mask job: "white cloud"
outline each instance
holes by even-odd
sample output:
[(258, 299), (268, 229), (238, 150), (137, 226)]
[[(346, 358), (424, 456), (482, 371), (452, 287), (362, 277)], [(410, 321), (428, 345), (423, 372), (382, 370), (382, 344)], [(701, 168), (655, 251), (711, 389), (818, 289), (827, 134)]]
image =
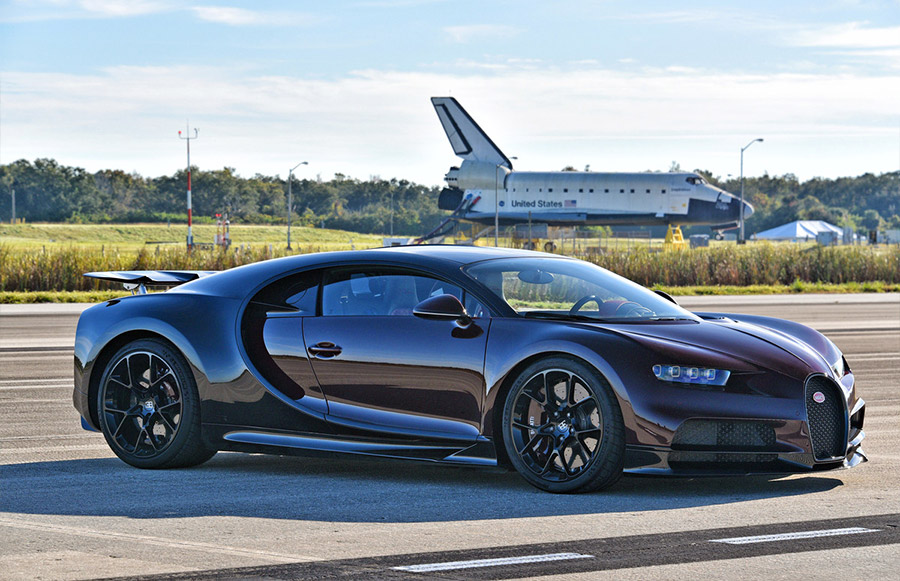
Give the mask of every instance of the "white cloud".
[(900, 93), (900, 77), (817, 74), (697, 74), (689, 70), (623, 72), (591, 66), (571, 70), (514, 68), (497, 72), (425, 73), (361, 70), (331, 81), (281, 76), (253, 76), (231, 68), (156, 67), (116, 67), (94, 75), (8, 72), (4, 74), (0, 164), (20, 158), (53, 157), (65, 164), (95, 169), (116, 168), (152, 175), (170, 174), (183, 164), (183, 145), (175, 138), (187, 118), (202, 131), (191, 159), (206, 169), (231, 165), (244, 175), (285, 173), (296, 158), (310, 160), (309, 173), (329, 178), (335, 171), (362, 178), (375, 174), (437, 184), (449, 165), (456, 163), (427, 98), (436, 95), (454, 94), (507, 155), (519, 155), (519, 169), (543, 170), (590, 163), (595, 170), (632, 171), (667, 168), (674, 158), (684, 167), (703, 167), (720, 174), (736, 173), (737, 150), (748, 139), (761, 135), (767, 142), (747, 161), (749, 174), (793, 172), (802, 177), (845, 175), (896, 170), (896, 95)]
[(19, 22), (34, 22), (58, 20), (99, 19), (132, 17), (178, 10), (179, 6), (165, 0), (18, 0), (4, 7), (0, 16), (0, 22), (14, 23)]
[(77, 3), (86, 11), (93, 14), (110, 17), (129, 17), (171, 10), (171, 5), (166, 3), (149, 0), (81, 0)]
[(792, 44), (799, 46), (856, 49), (894, 48), (900, 47), (900, 26), (890, 27), (868, 27), (866, 22), (850, 22), (850, 23), (813, 29), (802, 30), (793, 34)]
[(190, 8), (198, 18), (205, 21), (233, 26), (255, 26), (259, 25), (272, 26), (289, 26), (310, 23), (311, 19), (303, 14), (279, 12), (261, 12), (228, 6), (198, 6)]
[(464, 44), (477, 39), (494, 38), (508, 38), (519, 34), (520, 30), (514, 27), (506, 25), (476, 24), (471, 25), (449, 26), (443, 29), (453, 42)]

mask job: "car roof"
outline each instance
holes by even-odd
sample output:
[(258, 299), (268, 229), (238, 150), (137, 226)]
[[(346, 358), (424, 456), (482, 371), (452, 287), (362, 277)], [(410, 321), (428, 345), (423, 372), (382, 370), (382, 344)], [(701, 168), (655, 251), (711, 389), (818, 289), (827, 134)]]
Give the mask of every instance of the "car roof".
[(466, 264), (498, 258), (544, 257), (566, 259), (558, 255), (518, 249), (456, 245), (419, 245), (304, 254), (262, 261), (238, 267), (207, 276), (175, 288), (171, 292), (195, 293), (238, 298), (244, 297), (263, 283), (285, 274), (319, 266), (359, 263), (377, 264), (382, 261), (386, 264), (417, 266), (439, 271), (450, 266), (454, 269)]

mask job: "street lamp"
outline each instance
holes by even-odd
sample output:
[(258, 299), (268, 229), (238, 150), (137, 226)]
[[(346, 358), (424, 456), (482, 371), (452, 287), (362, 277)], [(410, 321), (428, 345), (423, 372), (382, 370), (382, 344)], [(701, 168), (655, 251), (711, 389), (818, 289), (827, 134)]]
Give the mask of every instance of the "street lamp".
[(744, 190), (743, 167), (743, 152), (756, 142), (763, 142), (764, 138), (756, 138), (741, 149), (740, 176), (741, 191), (740, 198), (740, 210), (739, 208), (740, 216), (739, 215), (740, 231), (738, 244), (745, 244), (744, 221)]
[(291, 251), (291, 233), (292, 211), (292, 172), (301, 165), (308, 165), (308, 161), (302, 161), (289, 170), (288, 189), (288, 201), (287, 216), (288, 220), (287, 235), (287, 249)]
[[(503, 166), (505, 167), (508, 161), (499, 162), (495, 167), (495, 247), (499, 247), (499, 171), (499, 167)], [(516, 161), (517, 157), (513, 156), (508, 159)]]

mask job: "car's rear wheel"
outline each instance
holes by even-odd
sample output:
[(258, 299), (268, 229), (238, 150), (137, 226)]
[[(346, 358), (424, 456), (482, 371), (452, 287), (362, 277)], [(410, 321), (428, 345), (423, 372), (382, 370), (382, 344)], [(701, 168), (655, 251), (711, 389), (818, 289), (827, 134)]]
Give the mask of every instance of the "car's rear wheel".
[(503, 411), (502, 424), (504, 445), (511, 463), (528, 482), (541, 489), (557, 493), (587, 492), (611, 486), (622, 475), (624, 456), (624, 430), (621, 412), (612, 389), (602, 375), (579, 361), (564, 357), (549, 357), (538, 361), (526, 368), (513, 383), (508, 393)]
[(184, 358), (166, 343), (153, 339), (141, 339), (128, 344), (122, 348), (111, 358), (102, 375), (98, 392), (97, 406), (100, 428), (113, 452), (125, 462), (140, 468), (168, 468), (198, 465), (216, 454), (201, 442), (200, 431), (199, 399), (195, 382)]

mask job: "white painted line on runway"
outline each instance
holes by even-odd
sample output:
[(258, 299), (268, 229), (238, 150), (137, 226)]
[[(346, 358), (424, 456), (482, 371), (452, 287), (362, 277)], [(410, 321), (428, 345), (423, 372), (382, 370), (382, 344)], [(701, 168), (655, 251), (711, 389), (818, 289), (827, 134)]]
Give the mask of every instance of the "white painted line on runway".
[(709, 540), (709, 542), (732, 544), (736, 545), (793, 540), (814, 538), (879, 532), (881, 529), (870, 529), (858, 527), (852, 527), (848, 528), (834, 529), (777, 534), (742, 537)]
[(48, 389), (55, 389), (66, 388), (70, 389), (73, 387), (72, 382), (67, 383), (51, 384), (16, 385), (0, 385), (0, 392), (7, 391), (29, 390)]
[(0, 400), (5, 404), (20, 404), (39, 403), (72, 406), (71, 398), (63, 399), (35, 399), (27, 398), (25, 399), (4, 399)]
[(0, 355), (0, 360), (4, 360), (6, 362), (13, 362), (20, 363), (53, 360), (66, 360), (71, 361), (74, 356), (70, 353), (49, 353), (42, 355), (15, 355), (15, 356), (8, 354)]
[(0, 451), (0, 456), (9, 455), (22, 454), (60, 452), (74, 451), (105, 450), (110, 451), (108, 445), (104, 444), (93, 444), (50, 446), (14, 448), (5, 448)]
[(84, 432), (72, 434), (49, 434), (22, 436), (12, 436), (0, 437), (0, 442), (9, 441), (38, 440), (46, 440), (60, 438), (72, 439), (93, 438), (100, 436), (100, 434), (93, 432), (84, 431)]
[(45, 383), (59, 383), (68, 381), (69, 383), (73, 382), (73, 378), (70, 376), (64, 376), (62, 377), (43, 378), (13, 379), (0, 379), (0, 385), (11, 384)]
[(393, 567), (392, 569), (420, 573), (486, 567), (556, 561), (593, 558), (595, 556), (576, 553), (552, 553), (554, 554), (530, 555), (515, 557), (501, 558), (435, 563)]
[(312, 557), (300, 555), (278, 553), (199, 542), (164, 538), (109, 531), (99, 531), (85, 528), (5, 518), (0, 518), (0, 526), (63, 534), (68, 536), (72, 535), (137, 542), (170, 548), (240, 556), (259, 559), (260, 558), (274, 561), (287, 562), (305, 561), (309, 562), (321, 560)]

